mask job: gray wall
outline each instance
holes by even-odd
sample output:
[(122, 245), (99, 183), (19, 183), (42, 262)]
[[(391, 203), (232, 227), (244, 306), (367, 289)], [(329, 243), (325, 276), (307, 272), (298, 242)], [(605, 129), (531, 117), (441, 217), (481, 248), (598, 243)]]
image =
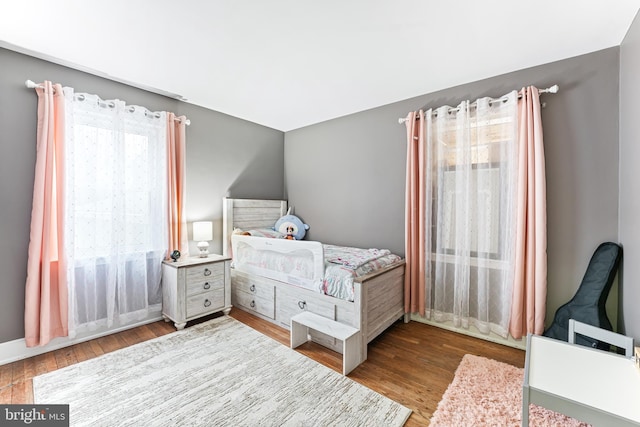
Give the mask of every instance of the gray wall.
[(221, 253), (222, 211), (222, 198), (227, 194), (232, 197), (283, 198), (283, 158), (284, 136), (282, 132), (216, 112), (188, 104), (8, 50), (0, 48), (0, 151), (0, 210), (0, 343), (24, 337), (24, 294), (34, 174), (37, 104), (35, 90), (25, 88), (24, 81), (29, 78), (37, 82), (48, 80), (73, 87), (78, 91), (98, 94), (105, 99), (119, 98), (130, 104), (142, 105), (154, 111), (164, 110), (186, 115), (193, 123), (187, 129), (187, 180), (186, 211), (187, 221), (210, 220), (215, 222), (214, 237), (211, 252)]
[(637, 306), (640, 299), (640, 183), (640, 79), (640, 17), (637, 16), (621, 46), (620, 89), (620, 217), (619, 235), (624, 251), (622, 275), (623, 275), (621, 294), (623, 298), (622, 312), (624, 321), (624, 329), (627, 334), (634, 337), (635, 341), (640, 341), (640, 311)]
[(559, 84), (560, 93), (541, 96), (547, 107), (542, 110), (546, 158), (548, 214), (548, 289), (547, 324), (551, 321), (555, 310), (575, 294), (594, 249), (603, 241), (618, 241), (618, 116), (619, 51), (617, 47), (467, 84), (403, 101), (285, 133), (285, 177), (287, 197), (298, 215), (310, 225), (309, 237), (326, 242), (366, 247), (383, 247), (404, 254), (404, 192), (406, 141), (406, 129), (396, 121), (410, 111), (445, 105), (455, 105), (464, 99), (474, 99), (484, 96), (498, 96), (530, 84), (541, 88)]

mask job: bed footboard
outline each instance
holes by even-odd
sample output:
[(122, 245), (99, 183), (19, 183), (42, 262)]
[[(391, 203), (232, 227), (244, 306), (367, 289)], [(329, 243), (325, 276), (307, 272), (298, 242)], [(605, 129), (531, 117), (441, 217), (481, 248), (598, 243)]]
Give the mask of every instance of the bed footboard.
[(356, 295), (360, 295), (360, 313), (362, 325), (362, 330), (365, 335), (363, 342), (363, 361), (367, 356), (367, 344), (373, 340), (396, 321), (404, 316), (404, 285), (405, 261), (403, 260), (384, 269), (358, 279), (356, 283)]

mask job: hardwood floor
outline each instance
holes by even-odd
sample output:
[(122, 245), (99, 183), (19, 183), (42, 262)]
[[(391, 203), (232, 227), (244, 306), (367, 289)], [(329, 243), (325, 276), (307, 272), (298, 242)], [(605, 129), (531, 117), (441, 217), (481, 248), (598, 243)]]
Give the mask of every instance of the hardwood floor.
[[(397, 322), (369, 345), (368, 359), (349, 374), (350, 378), (410, 408), (413, 412), (407, 423), (407, 427), (427, 425), (463, 356), (468, 353), (490, 358), (520, 367), (524, 367), (524, 351), (459, 334), (416, 322), (407, 323)], [(5, 365), (0, 366), (0, 404), (33, 403), (32, 377), (176, 331), (171, 324), (159, 321), (154, 323)], [(232, 317), (285, 345), (289, 346), (289, 331), (237, 309), (232, 309)], [(307, 343), (296, 350), (340, 373), (342, 368), (342, 359), (340, 354), (313, 343)]]

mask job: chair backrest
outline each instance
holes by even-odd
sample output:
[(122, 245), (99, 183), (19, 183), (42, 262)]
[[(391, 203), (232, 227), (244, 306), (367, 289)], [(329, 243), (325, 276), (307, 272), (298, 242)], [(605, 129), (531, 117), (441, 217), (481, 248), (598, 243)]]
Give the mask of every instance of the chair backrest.
[(577, 321), (574, 319), (569, 319), (569, 328), (568, 343), (575, 344), (576, 333), (577, 334), (592, 338), (598, 341), (607, 343), (615, 346), (618, 348), (624, 348), (626, 357), (633, 358), (634, 342), (633, 338), (607, 330)]

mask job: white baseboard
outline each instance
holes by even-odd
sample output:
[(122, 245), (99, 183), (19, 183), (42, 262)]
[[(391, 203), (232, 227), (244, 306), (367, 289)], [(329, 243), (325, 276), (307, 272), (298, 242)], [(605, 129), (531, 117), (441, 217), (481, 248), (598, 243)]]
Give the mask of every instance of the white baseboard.
[(469, 329), (466, 329), (454, 326), (452, 322), (437, 322), (430, 320), (428, 320), (416, 314), (411, 314), (411, 320), (412, 320), (455, 332), (492, 342), (524, 350), (526, 349), (526, 339), (516, 340), (510, 335), (506, 339), (492, 332), (488, 335), (483, 333), (478, 330), (474, 326), (470, 326)]
[(0, 365), (6, 364), (70, 346), (83, 342), (109, 335), (157, 321), (162, 319), (161, 313), (151, 313), (148, 317), (130, 324), (104, 330), (97, 330), (86, 332), (82, 334), (77, 334), (75, 338), (71, 339), (64, 337), (54, 339), (45, 346), (31, 347), (27, 347), (24, 338), (6, 342), (0, 344)]

